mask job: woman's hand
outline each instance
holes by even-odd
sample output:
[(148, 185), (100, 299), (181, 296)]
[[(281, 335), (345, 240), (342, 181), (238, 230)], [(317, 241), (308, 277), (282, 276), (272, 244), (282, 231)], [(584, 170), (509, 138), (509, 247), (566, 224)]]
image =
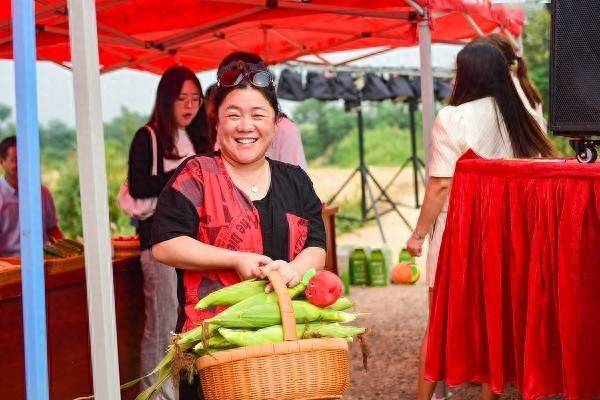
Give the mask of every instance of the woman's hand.
[[(300, 283), (302, 276), (294, 266), (287, 262), (282, 260), (276, 260), (266, 265), (265, 267), (261, 268), (261, 272), (263, 273), (263, 277), (266, 277), (268, 273), (275, 270), (279, 271), (283, 281), (288, 287), (293, 287)], [(272, 285), (268, 284), (265, 290), (267, 292), (272, 292)]]
[(235, 268), (242, 280), (245, 280), (255, 278), (264, 278), (263, 267), (273, 263), (273, 260), (268, 256), (247, 252), (236, 252), (236, 259)]
[(422, 252), (422, 249), (424, 241), (424, 237), (417, 237), (417, 236), (413, 234), (408, 240), (406, 244), (407, 251), (413, 256), (421, 256)]

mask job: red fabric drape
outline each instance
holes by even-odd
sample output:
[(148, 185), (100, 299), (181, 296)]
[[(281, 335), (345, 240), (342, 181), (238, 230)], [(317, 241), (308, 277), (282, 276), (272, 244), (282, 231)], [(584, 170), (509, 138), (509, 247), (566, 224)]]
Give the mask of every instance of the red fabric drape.
[(452, 386), (471, 381), (490, 382), (495, 392), (501, 392), (507, 383), (515, 383), (526, 400), (562, 393), (566, 399), (589, 399), (600, 396), (600, 210), (600, 164), (585, 165), (570, 161), (500, 161), (472, 159), (459, 161), (454, 178), (446, 227), (441, 250), (431, 311), (425, 377), (431, 380), (445, 380)]

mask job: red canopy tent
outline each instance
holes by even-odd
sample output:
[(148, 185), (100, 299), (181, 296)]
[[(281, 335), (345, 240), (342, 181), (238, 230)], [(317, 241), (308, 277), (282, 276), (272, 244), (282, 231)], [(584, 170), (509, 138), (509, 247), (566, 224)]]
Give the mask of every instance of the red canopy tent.
[[(501, 30), (519, 37), (524, 20), (523, 11), (494, 6), (486, 1), (450, 0), (420, 1), (421, 5), (408, 0), (314, 0), (310, 1), (280, 0), (178, 0), (166, 2), (159, 0), (100, 0), (96, 2), (100, 60), (102, 73), (126, 67), (160, 73), (167, 67), (175, 63), (181, 63), (196, 71), (215, 68), (222, 57), (232, 51), (242, 49), (259, 53), (272, 65), (306, 55), (375, 47), (393, 48), (418, 45), (417, 22), (422, 18), (416, 9), (422, 8), (428, 11), (433, 43), (460, 43), (479, 35)], [(69, 66), (70, 58), (66, 2), (62, 0), (51, 0), (36, 4), (37, 58)], [(12, 38), (10, 28), (10, 3), (6, 1), (0, 8), (0, 58), (12, 58)]]

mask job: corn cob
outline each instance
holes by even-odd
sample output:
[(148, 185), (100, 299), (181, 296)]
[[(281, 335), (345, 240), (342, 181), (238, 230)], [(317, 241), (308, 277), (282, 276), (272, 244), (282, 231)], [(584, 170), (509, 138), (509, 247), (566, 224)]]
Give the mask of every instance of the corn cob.
[(236, 284), (222, 288), (207, 295), (198, 302), (195, 307), (196, 310), (202, 310), (210, 307), (224, 305), (232, 305), (254, 295), (264, 292), (267, 282), (264, 280), (247, 280)]
[[(243, 330), (224, 328), (219, 328), (219, 332), (228, 342), (241, 347), (271, 343), (283, 342), (283, 330), (281, 325), (275, 325), (254, 331), (252, 330)], [(352, 326), (346, 326), (335, 323), (311, 323), (307, 324), (296, 324), (296, 333), (298, 338), (329, 337), (333, 337), (350, 339), (354, 336), (361, 334), (365, 332), (365, 328), (361, 328)]]
[[(222, 313), (210, 319), (205, 322), (223, 327), (234, 328), (260, 328), (274, 325), (281, 324), (281, 317), (278, 303), (266, 303), (228, 313)], [(319, 308), (305, 301), (292, 301), (297, 323), (319, 321), (342, 322), (349, 322), (355, 319), (356, 315), (341, 311)]]
[(63, 238), (62, 241), (71, 245), (79, 250), (79, 253), (82, 253), (84, 250), (84, 245), (78, 241), (66, 238)]
[[(219, 315), (224, 317), (231, 314), (244, 310), (257, 305), (278, 302), (277, 294), (273, 292), (269, 293), (261, 292), (243, 300), (222, 311)], [(288, 294), (292, 299), (304, 292), (306, 285), (302, 282), (292, 288), (288, 288)], [(209, 333), (213, 335), (215, 328), (209, 325)], [(210, 320), (206, 321), (210, 323)]]
[(197, 353), (203, 353), (203, 351), (212, 350), (219, 350), (232, 348), (238, 346), (228, 341), (225, 337), (219, 334), (217, 335), (211, 336), (208, 340), (206, 345), (202, 342), (197, 343), (193, 348), (193, 351)]
[(333, 304), (327, 307), (326, 308), (339, 311), (343, 311), (351, 308), (355, 306), (354, 305), (347, 297), (341, 297)]
[[(263, 280), (255, 280), (254, 279), (240, 282), (230, 286), (225, 287), (209, 294), (203, 298), (196, 304), (195, 309), (200, 310), (215, 306), (227, 305), (231, 306), (258, 294), (264, 293), (267, 281)], [(297, 286), (288, 289), (288, 293), (292, 299), (304, 292), (309, 280), (316, 273), (314, 269), (309, 269), (304, 275), (302, 280)], [(272, 293), (274, 297), (276, 294)]]
[(67, 258), (69, 255), (61, 249), (57, 248), (50, 244), (45, 244), (43, 247), (43, 252), (61, 258)]
[(64, 239), (51, 239), (51, 242), (53, 246), (60, 249), (66, 253), (68, 253), (71, 255), (75, 254), (79, 254), (83, 251), (80, 248), (73, 245), (69, 242)]

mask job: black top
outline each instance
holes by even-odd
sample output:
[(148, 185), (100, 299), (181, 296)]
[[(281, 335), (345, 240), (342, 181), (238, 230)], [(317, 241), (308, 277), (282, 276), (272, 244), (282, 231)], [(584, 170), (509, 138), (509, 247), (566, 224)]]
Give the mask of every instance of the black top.
[[(307, 238), (304, 247), (318, 247), (326, 249), (325, 230), (321, 212), (322, 204), (315, 192), (309, 177), (300, 167), (268, 159), (271, 173), (271, 182), (269, 190), (264, 198), (253, 203), (257, 210), (260, 219), (263, 253), (274, 260), (280, 259), (289, 261), (289, 234), (286, 214), (291, 213), (309, 221)], [(160, 195), (154, 217), (154, 223), (152, 231), (152, 245), (180, 236), (187, 236), (198, 240), (200, 221), (196, 207), (188, 198), (168, 184)], [(176, 331), (180, 332), (185, 320), (184, 306), (185, 302), (183, 279), (184, 270), (177, 269), (178, 285), (179, 313)], [(217, 280), (210, 290), (217, 290), (221, 285)], [(186, 161), (177, 170), (174, 177), (185, 167)], [(207, 187), (204, 191), (212, 190)]]
[[(152, 176), (152, 159), (153, 159), (151, 138), (150, 133), (147, 127), (143, 125), (135, 134), (130, 147), (129, 158), (128, 176), (129, 190), (132, 197), (136, 199), (158, 197), (160, 193), (167, 183), (175, 171), (164, 172), (164, 146), (157, 130), (155, 127), (157, 150), (157, 175)], [(142, 221), (138, 221), (137, 231), (140, 237), (140, 244), (142, 250), (150, 248), (150, 236), (153, 217), (147, 219)], [(189, 138), (192, 143), (197, 154), (208, 152), (210, 146), (201, 136), (195, 137), (186, 130)]]
[[(164, 161), (161, 155), (163, 150), (160, 142), (157, 137), (157, 175), (152, 177), (152, 146), (150, 133), (145, 126), (139, 129), (135, 134), (130, 147), (128, 175), (129, 191), (132, 197), (136, 199), (158, 197), (160, 193), (169, 180), (173, 172), (164, 172)], [(140, 238), (140, 245), (142, 250), (147, 250), (150, 246), (150, 236), (153, 217), (152, 216), (142, 221), (138, 221), (137, 232)]]
[[(291, 213), (309, 221), (308, 235), (305, 247), (317, 247), (326, 248), (325, 231), (321, 213), (322, 204), (315, 192), (309, 177), (300, 167), (268, 159), (271, 171), (271, 184), (266, 196), (262, 199), (253, 202), (259, 214), (263, 244), (263, 253), (275, 260), (280, 259), (289, 261), (289, 234), (286, 213)], [(167, 186), (161, 194), (154, 217), (155, 226), (152, 230), (152, 245), (180, 236), (187, 236), (197, 239), (199, 235), (199, 216), (193, 203), (187, 198), (171, 186)], [(184, 167), (184, 162), (177, 171)]]

